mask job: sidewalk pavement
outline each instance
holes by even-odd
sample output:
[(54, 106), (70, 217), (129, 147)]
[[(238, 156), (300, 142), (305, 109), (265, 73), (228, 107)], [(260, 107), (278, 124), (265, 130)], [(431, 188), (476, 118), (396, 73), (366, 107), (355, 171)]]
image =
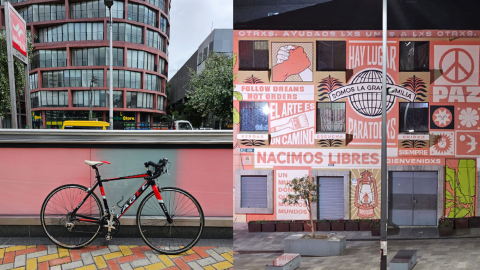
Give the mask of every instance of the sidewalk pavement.
[[(413, 270), (467, 270), (480, 269), (480, 239), (468, 238), (454, 238), (450, 239), (423, 239), (414, 241), (408, 240), (398, 240), (388, 241), (387, 262), (389, 263), (398, 251), (406, 249), (411, 250), (417, 250), (417, 263)], [(344, 269), (353, 270), (376, 270), (380, 269), (380, 245), (379, 241), (348, 241), (346, 250), (341, 256), (321, 257), (302, 257), (300, 267), (296, 270), (340, 270)], [(234, 253), (234, 270), (264, 270), (266, 264), (270, 263), (282, 253), (270, 253), (240, 254)]]
[[(248, 228), (246, 223), (234, 223), (234, 236), (233, 246), (236, 254), (247, 253), (276, 253), (283, 252), (283, 240), (290, 235), (310, 232), (299, 232), (249, 233)], [(447, 239), (439, 237), (437, 227), (412, 227), (410, 228), (389, 228), (388, 240), (406, 240)], [(373, 241), (377, 243), (381, 237), (375, 236), (371, 236), (371, 231), (316, 231), (316, 234), (323, 235), (332, 234), (346, 236), (348, 241)], [(473, 229), (455, 230), (455, 234), (452, 238), (480, 238), (480, 228), (471, 228)]]
[(14, 269), (33, 270), (61, 270), (74, 269), (85, 270), (108, 269), (116, 270), (120, 269), (125, 270), (152, 270), (156, 269), (183, 270), (193, 269), (194, 270), (209, 270), (232, 269), (233, 265), (233, 252), (231, 247), (213, 247), (197, 246), (186, 252), (178, 255), (162, 255), (153, 251), (147, 246), (130, 245), (88, 246), (84, 248), (73, 250), (65, 249), (52, 245), (35, 245), (31, 246), (21, 245), (0, 245), (0, 270)]

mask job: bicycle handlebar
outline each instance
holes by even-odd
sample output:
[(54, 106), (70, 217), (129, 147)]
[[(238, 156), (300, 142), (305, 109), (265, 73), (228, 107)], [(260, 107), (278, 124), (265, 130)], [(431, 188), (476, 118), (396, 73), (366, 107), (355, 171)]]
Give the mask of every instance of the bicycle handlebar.
[(144, 178), (149, 180), (157, 178), (161, 175), (163, 171), (163, 167), (168, 163), (168, 159), (166, 158), (164, 158), (159, 160), (159, 163), (155, 163), (151, 161), (145, 162), (144, 164), (147, 169), (150, 166), (154, 167), (155, 170), (152, 176), (146, 177)]

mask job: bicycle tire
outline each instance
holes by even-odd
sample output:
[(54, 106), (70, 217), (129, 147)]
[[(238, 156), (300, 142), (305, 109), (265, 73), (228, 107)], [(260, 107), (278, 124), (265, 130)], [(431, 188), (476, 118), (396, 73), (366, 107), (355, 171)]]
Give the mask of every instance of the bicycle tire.
[[(163, 254), (174, 255), (184, 252), (192, 248), (199, 240), (203, 231), (204, 225), (204, 216), (202, 208), (196, 199), (191, 194), (181, 189), (172, 187), (160, 188), (160, 193), (164, 202), (168, 212), (174, 222), (170, 224), (166, 221), (164, 213), (159, 204), (152, 190), (142, 201), (137, 212), (137, 223), (142, 239), (153, 249)], [(181, 203), (180, 208), (176, 205), (173, 205), (176, 201)], [(174, 225), (180, 225), (183, 224), (179, 229)], [(184, 205), (190, 202), (193, 205)], [(181, 214), (188, 214), (188, 217)], [(189, 211), (184, 213), (185, 209)], [(162, 244), (165, 243), (170, 245)]]
[[(47, 196), (42, 205), (40, 216), (42, 226), (49, 239), (56, 244), (67, 249), (72, 249), (84, 247), (93, 241), (100, 231), (101, 225), (98, 225), (81, 221), (74, 222), (75, 225), (70, 232), (66, 226), (67, 214), (75, 209), (85, 197), (88, 191), (86, 187), (75, 184), (66, 184), (55, 189)], [(91, 195), (78, 210), (77, 213), (91, 216), (100, 219), (104, 213), (99, 199), (94, 192)], [(86, 231), (75, 230), (75, 228), (79, 228)]]

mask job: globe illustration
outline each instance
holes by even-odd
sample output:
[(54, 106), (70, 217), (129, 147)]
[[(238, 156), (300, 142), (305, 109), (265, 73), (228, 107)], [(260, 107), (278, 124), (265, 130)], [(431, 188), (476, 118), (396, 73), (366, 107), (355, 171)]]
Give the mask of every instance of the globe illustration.
[[(381, 101), (382, 97), (381, 92), (376, 93), (363, 93), (355, 94), (348, 97), (352, 106), (356, 111), (365, 116), (372, 117), (380, 116), (382, 112), (382, 106)], [(366, 70), (357, 74), (352, 80), (350, 84), (365, 83), (382, 83), (382, 72), (378, 70)], [(396, 97), (387, 93), (387, 112), (391, 109), (394, 104)], [(387, 73), (387, 84), (393, 85), (394, 83), (390, 76)]]

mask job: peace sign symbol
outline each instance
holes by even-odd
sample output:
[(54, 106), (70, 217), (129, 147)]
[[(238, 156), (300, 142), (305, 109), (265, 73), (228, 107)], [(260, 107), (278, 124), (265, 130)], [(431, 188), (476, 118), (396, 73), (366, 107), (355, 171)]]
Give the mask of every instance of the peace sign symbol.
[[(472, 56), (464, 49), (458, 48), (454, 48), (445, 52), (442, 56), (440, 60), (439, 65), (440, 69), (443, 70), (443, 77), (448, 81), (452, 83), (460, 83), (465, 81), (473, 74), (474, 68), (474, 62)], [(445, 63), (446, 67), (443, 67), (443, 61), (448, 55), (449, 61), (453, 56), (453, 63), (448, 66), (449, 62)], [(460, 58), (465, 59), (465, 55), (470, 60), (470, 64), (468, 67), (468, 61), (460, 63)]]

